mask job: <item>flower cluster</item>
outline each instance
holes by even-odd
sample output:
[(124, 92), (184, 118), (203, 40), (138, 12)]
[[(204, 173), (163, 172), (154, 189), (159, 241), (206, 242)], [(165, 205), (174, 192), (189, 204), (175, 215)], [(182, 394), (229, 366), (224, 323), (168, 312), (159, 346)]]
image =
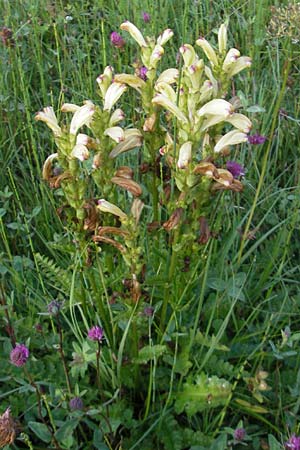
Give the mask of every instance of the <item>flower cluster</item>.
[(17, 344), (12, 350), (10, 353), (10, 360), (12, 364), (18, 367), (21, 367), (25, 365), (29, 357), (29, 349), (23, 344)]
[(300, 437), (293, 434), (285, 444), (285, 449), (288, 450), (300, 450)]
[(88, 338), (93, 341), (96, 341), (101, 342), (103, 338), (104, 334), (104, 332), (102, 328), (98, 326), (93, 326), (88, 332)]

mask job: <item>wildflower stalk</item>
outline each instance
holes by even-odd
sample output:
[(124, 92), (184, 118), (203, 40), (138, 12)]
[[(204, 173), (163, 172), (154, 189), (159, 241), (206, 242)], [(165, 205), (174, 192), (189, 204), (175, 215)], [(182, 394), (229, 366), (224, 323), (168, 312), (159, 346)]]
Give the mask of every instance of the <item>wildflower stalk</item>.
[(59, 315), (57, 315), (57, 324), (59, 339), (59, 346), (58, 350), (59, 350), (60, 357), (62, 361), (64, 371), (67, 385), (69, 395), (70, 394), (72, 394), (72, 390), (71, 385), (69, 374), (67, 366), (64, 352), (63, 347), (63, 338), (62, 329), (59, 317)]
[(292, 60), (292, 56), (289, 50), (287, 59), (283, 69), (283, 80), (281, 89), (274, 108), (273, 118), (270, 131), (268, 143), (263, 159), (262, 164), (262, 168), (254, 199), (249, 216), (242, 238), (237, 260), (237, 263), (240, 264), (243, 252), (247, 237), (251, 224), (258, 200), (263, 184), (268, 165), (268, 161), (273, 142), (273, 138), (276, 126), (278, 120), (278, 116), (280, 108), (283, 98), (285, 94), (287, 82)]
[(101, 349), (101, 345), (99, 341), (97, 341), (97, 348), (98, 346), (96, 353), (96, 363), (97, 379), (97, 383), (99, 391), (100, 397), (102, 397), (101, 383), (100, 374), (100, 363)]
[[(26, 367), (24, 365), (23, 369), (26, 376), (29, 381), (30, 385), (32, 386), (35, 391), (37, 398), (38, 415), (43, 424), (47, 427), (48, 430), (51, 435), (52, 442), (56, 449), (61, 450), (61, 448), (55, 436), (55, 428), (52, 428), (47, 422), (44, 418), (42, 412), (42, 402), (43, 396), (40, 391), (38, 386), (33, 379), (30, 374)], [(52, 416), (50, 413), (49, 418), (50, 422), (52, 422)], [(45, 402), (45, 405), (49, 415), (49, 412), (47, 406), (47, 402)]]

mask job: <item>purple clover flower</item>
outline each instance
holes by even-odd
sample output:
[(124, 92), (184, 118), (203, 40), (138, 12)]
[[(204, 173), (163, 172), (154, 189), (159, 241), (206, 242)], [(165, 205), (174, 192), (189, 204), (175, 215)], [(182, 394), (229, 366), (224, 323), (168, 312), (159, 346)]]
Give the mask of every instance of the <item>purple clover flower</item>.
[(267, 138), (265, 136), (258, 134), (248, 135), (248, 142), (253, 145), (257, 145), (262, 144), (266, 141)]
[(246, 434), (246, 432), (244, 428), (239, 428), (235, 429), (234, 433), (234, 437), (235, 441), (241, 442), (239, 441), (241, 441), (245, 438)]
[(102, 328), (98, 326), (93, 326), (88, 332), (88, 338), (93, 341), (96, 341), (101, 342), (102, 338), (103, 338), (104, 332)]
[(234, 161), (227, 161), (226, 166), (227, 170), (232, 174), (234, 178), (237, 178), (244, 175), (245, 174), (243, 166), (242, 166), (238, 163)]
[(110, 36), (111, 44), (117, 48), (123, 48), (125, 45), (125, 41), (119, 33), (115, 31), (113, 31)]
[(140, 66), (139, 72), (139, 76), (142, 80), (146, 81), (147, 79), (147, 74), (148, 70), (147, 67), (143, 66), (141, 68)]
[(151, 18), (150, 14), (146, 12), (142, 12), (142, 16), (143, 20), (145, 23), (149, 23), (151, 19)]
[(297, 437), (294, 433), (285, 444), (285, 449), (288, 450), (300, 450), (300, 437)]
[(143, 314), (147, 317), (152, 317), (154, 313), (154, 308), (151, 306), (146, 306), (143, 310)]
[(12, 350), (10, 353), (10, 360), (12, 364), (18, 367), (21, 367), (26, 364), (27, 360), (29, 357), (29, 349), (23, 344), (17, 344)]
[(73, 397), (69, 402), (69, 406), (70, 410), (74, 411), (77, 410), (82, 410), (84, 405), (82, 400), (81, 397)]
[(60, 309), (62, 305), (61, 303), (56, 300), (54, 300), (50, 302), (47, 307), (48, 313), (49, 315), (53, 316), (57, 316), (59, 313)]

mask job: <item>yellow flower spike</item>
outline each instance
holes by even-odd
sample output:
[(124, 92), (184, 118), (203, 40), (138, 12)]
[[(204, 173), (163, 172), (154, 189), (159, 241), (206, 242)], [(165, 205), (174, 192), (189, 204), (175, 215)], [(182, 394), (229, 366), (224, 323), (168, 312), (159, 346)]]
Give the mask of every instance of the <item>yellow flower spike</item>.
[(228, 71), (226, 71), (228, 78), (231, 78), (238, 73), (246, 68), (252, 67), (251, 66), (252, 62), (251, 58), (246, 56), (242, 56), (237, 59), (236, 62), (231, 65)]
[(162, 94), (158, 94), (152, 99), (152, 103), (156, 105), (159, 105), (163, 107), (169, 111), (174, 115), (176, 116), (178, 120), (184, 123), (188, 123), (188, 119), (186, 117), (176, 105), (176, 104), (172, 102), (169, 98)]
[(123, 22), (120, 27), (123, 30), (127, 31), (138, 44), (141, 47), (147, 47), (147, 44), (142, 34), (138, 28), (135, 25), (128, 21)]
[(171, 102), (176, 103), (177, 97), (177, 95), (173, 88), (168, 84), (164, 82), (160, 82), (155, 84), (155, 89), (161, 94), (165, 95)]
[(249, 133), (252, 127), (252, 123), (249, 119), (249, 118), (242, 114), (237, 113), (233, 113), (229, 118), (226, 118), (226, 122), (230, 123), (231, 124), (236, 128), (241, 131), (245, 133)]
[(231, 48), (226, 55), (222, 67), (223, 71), (228, 71), (233, 63), (235, 63), (240, 56), (240, 51), (235, 48)]
[(125, 118), (125, 116), (124, 112), (120, 109), (116, 109), (112, 114), (109, 121), (109, 126), (112, 127), (114, 126)]
[(108, 128), (104, 131), (104, 135), (107, 136), (108, 136), (116, 142), (118, 143), (124, 141), (125, 139), (125, 137), (124, 130), (120, 127), (115, 126), (117, 127), (112, 127)]
[(87, 160), (89, 157), (89, 153), (88, 149), (85, 145), (81, 144), (76, 144), (73, 149), (70, 156), (73, 158), (75, 158), (81, 161)]
[(109, 202), (104, 199), (99, 199), (98, 202), (97, 208), (102, 212), (107, 212), (117, 216), (122, 220), (123, 219), (127, 219), (127, 215), (119, 208), (115, 205)]
[(81, 107), (75, 112), (71, 121), (70, 128), (70, 134), (75, 135), (76, 135), (79, 129), (80, 128), (84, 125), (89, 125), (92, 119), (92, 117), (95, 111), (95, 104), (94, 106), (92, 102), (87, 102), (86, 104)]
[(249, 139), (248, 138), (247, 134), (242, 132), (238, 130), (232, 130), (224, 135), (217, 143), (214, 148), (214, 153), (218, 153), (223, 149), (227, 147), (227, 146), (234, 145), (245, 142)]
[(52, 107), (45, 107), (42, 111), (38, 112), (35, 117), (35, 120), (37, 120), (45, 122), (48, 127), (53, 131), (54, 135), (58, 137), (62, 136), (62, 131), (58, 123), (56, 116)]
[(188, 44), (185, 44), (179, 48), (179, 51), (182, 55), (184, 62), (184, 64), (187, 68), (196, 62), (197, 62), (198, 58), (194, 49), (192, 45)]
[(157, 43), (159, 46), (163, 46), (172, 38), (174, 34), (172, 30), (170, 29), (165, 29), (162, 34), (158, 37), (157, 42)]
[(121, 74), (116, 74), (114, 78), (114, 82), (123, 83), (139, 91), (140, 91), (140, 89), (145, 87), (146, 85), (145, 81), (141, 79), (141, 78), (134, 75), (123, 73)]
[(158, 78), (156, 84), (164, 82), (164, 83), (171, 84), (175, 83), (178, 80), (179, 76), (179, 71), (173, 67), (162, 72)]
[(177, 163), (177, 167), (180, 169), (186, 169), (191, 161), (192, 157), (192, 142), (190, 141), (188, 141), (181, 146), (179, 150), (179, 157)]
[(104, 105), (103, 109), (106, 110), (110, 111), (114, 105), (122, 95), (127, 89), (127, 86), (124, 84), (113, 82), (109, 87), (106, 92), (104, 100)]
[(225, 100), (221, 99), (213, 99), (204, 105), (197, 113), (200, 117), (207, 115), (217, 115), (225, 117), (223, 118), (230, 116), (233, 112), (233, 108), (231, 104)]
[(218, 41), (219, 53), (222, 54), (226, 52), (227, 46), (227, 26), (224, 24), (222, 24), (219, 29), (218, 34)]
[(196, 43), (199, 47), (200, 46), (213, 66), (217, 66), (218, 64), (218, 59), (216, 54), (214, 50), (207, 40), (205, 38), (201, 37), (196, 41)]

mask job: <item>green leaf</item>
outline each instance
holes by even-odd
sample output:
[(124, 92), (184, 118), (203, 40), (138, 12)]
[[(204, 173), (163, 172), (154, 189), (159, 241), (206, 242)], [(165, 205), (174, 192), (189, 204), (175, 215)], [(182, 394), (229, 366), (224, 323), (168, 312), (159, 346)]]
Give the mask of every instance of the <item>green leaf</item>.
[(195, 383), (191, 382), (188, 382), (183, 385), (183, 391), (178, 393), (175, 404), (175, 410), (178, 414), (184, 411), (190, 416), (196, 413), (211, 409), (220, 406), (225, 405), (231, 394), (231, 385), (226, 379), (220, 379), (215, 376), (209, 377), (203, 373), (197, 376)]
[(134, 362), (138, 364), (145, 364), (149, 361), (152, 360), (157, 359), (164, 354), (167, 350), (167, 349), (166, 345), (161, 345), (157, 344), (159, 345), (147, 346), (143, 347), (139, 352), (137, 359), (136, 357), (134, 361)]
[(269, 449), (272, 450), (280, 450), (282, 449), (282, 445), (276, 440), (274, 436), (269, 434), (268, 437), (268, 441)]
[(247, 108), (246, 109), (247, 112), (254, 113), (258, 113), (258, 112), (262, 113), (266, 111), (264, 107), (262, 107), (259, 105), (253, 105)]
[(67, 439), (72, 434), (74, 430), (77, 426), (79, 422), (78, 419), (72, 419), (66, 422), (56, 431), (55, 436), (58, 441), (61, 442)]
[(29, 428), (33, 431), (36, 436), (43, 441), (43, 442), (48, 443), (50, 442), (52, 437), (46, 425), (42, 423), (36, 422), (29, 422), (28, 424)]
[(103, 441), (103, 436), (100, 430), (95, 430), (93, 436), (93, 446), (98, 450), (108, 450), (108, 448)]

